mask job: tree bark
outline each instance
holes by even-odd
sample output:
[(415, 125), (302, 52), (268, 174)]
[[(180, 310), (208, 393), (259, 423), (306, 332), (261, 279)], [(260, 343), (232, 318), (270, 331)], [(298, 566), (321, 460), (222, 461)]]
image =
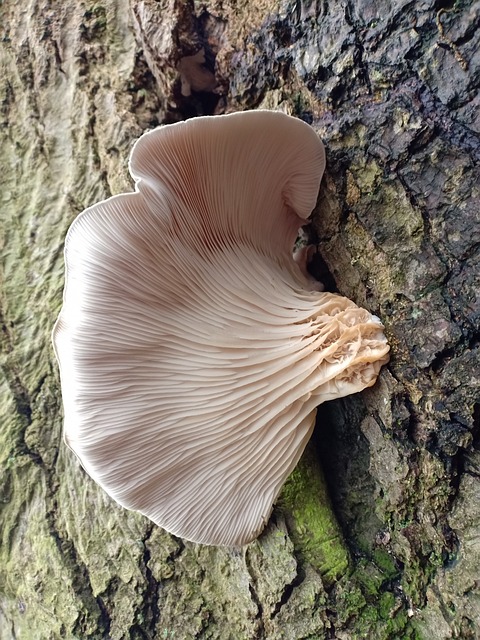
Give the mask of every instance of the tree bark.
[[(358, 2), (208, 0), (204, 2), (169, 0), (4, 1), (1, 6), (0, 138), (2, 253), (2, 365), (0, 416), (0, 637), (5, 640), (202, 638), (221, 639), (472, 639), (480, 637), (480, 405), (479, 401), (480, 237), (478, 163), (480, 156), (480, 3), (471, 1)], [(374, 389), (320, 407), (314, 438), (283, 491), (266, 531), (243, 550), (206, 547), (176, 539), (143, 517), (119, 508), (91, 481), (62, 442), (61, 395), (49, 333), (61, 306), (64, 270), (62, 248), (67, 227), (83, 208), (112, 194), (133, 189), (126, 162), (133, 142), (144, 130), (188, 117), (255, 108), (278, 108), (309, 121), (327, 145), (327, 171), (308, 235), (319, 246), (311, 269), (330, 286), (378, 315), (384, 321), (393, 356)]]

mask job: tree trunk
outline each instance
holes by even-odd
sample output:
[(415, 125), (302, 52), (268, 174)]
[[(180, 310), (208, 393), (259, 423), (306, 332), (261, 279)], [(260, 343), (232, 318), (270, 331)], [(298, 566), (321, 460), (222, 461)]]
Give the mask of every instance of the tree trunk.
[[(3, 279), (1, 296), (2, 348), (0, 459), (0, 637), (5, 640), (203, 638), (231, 640), (480, 638), (480, 442), (479, 363), (480, 283), (479, 159), (480, 3), (425, 0), (421, 2), (226, 0), (200, 2), (171, 0), (4, 1), (0, 6), (1, 192)], [(309, 233), (319, 247), (311, 268), (330, 286), (383, 319), (393, 354), (374, 389), (321, 407), (313, 441), (285, 487), (266, 530), (255, 543), (237, 550), (201, 546), (176, 539), (143, 517), (119, 508), (92, 482), (62, 443), (62, 416), (58, 374), (49, 336), (61, 304), (64, 272), (62, 249), (67, 227), (83, 208), (109, 195), (133, 189), (126, 162), (133, 142), (146, 129), (189, 116), (257, 108), (278, 108), (309, 121), (327, 147), (327, 172)]]

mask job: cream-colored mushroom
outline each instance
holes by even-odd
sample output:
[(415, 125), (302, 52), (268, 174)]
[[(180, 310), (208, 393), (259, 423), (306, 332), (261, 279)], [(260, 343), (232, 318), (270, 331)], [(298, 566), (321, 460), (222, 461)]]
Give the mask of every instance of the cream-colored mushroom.
[(206, 544), (244, 545), (261, 533), (284, 481), (295, 466), (312, 432), (317, 404), (372, 386), (389, 350), (378, 319), (340, 295), (318, 291), (291, 256), (297, 232), (314, 207), (325, 163), (323, 147), (312, 128), (299, 120), (276, 112), (261, 111), (195, 119), (159, 128), (140, 137), (131, 154), (130, 169), (136, 183), (136, 193), (117, 195), (86, 210), (75, 220), (67, 235), (65, 253), (67, 275), (63, 307), (54, 330), (54, 344), (60, 366), (65, 418), (65, 439), (89, 474), (121, 505), (139, 511), (176, 536)]

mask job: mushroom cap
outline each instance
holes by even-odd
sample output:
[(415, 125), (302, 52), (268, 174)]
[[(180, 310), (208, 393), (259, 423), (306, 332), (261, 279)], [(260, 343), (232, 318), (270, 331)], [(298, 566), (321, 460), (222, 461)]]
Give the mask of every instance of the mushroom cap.
[(316, 291), (291, 254), (298, 230), (313, 209), (325, 163), (323, 147), (312, 128), (301, 121), (277, 112), (260, 111), (199, 118), (161, 127), (142, 136), (133, 147), (129, 166), (137, 192), (113, 197), (91, 207), (78, 216), (68, 232), (65, 249), (66, 281), (63, 306), (52, 336), (59, 363), (65, 416), (64, 437), (91, 477), (122, 506), (139, 511), (171, 533), (195, 542), (231, 546), (244, 545), (256, 537), (266, 524), (281, 486), (296, 464), (310, 436), (318, 403), (360, 390), (374, 383), (382, 364), (388, 359), (388, 347), (379, 320), (342, 296)]

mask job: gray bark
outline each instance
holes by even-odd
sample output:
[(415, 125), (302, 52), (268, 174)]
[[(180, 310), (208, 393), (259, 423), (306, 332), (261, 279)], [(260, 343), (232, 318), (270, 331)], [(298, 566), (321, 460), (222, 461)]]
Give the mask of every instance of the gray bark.
[[(5, 639), (144, 638), (321, 639), (480, 638), (480, 533), (479, 274), (480, 38), (479, 2), (350, 2), (209, 1), (205, 2), (102, 0), (95, 2), (5, 0), (0, 7), (0, 138), (2, 254), (0, 420), (0, 636)], [(310, 121), (326, 144), (328, 168), (309, 234), (319, 247), (312, 269), (333, 288), (383, 318), (392, 350), (392, 361), (373, 390), (320, 407), (314, 440), (285, 489), (263, 536), (242, 551), (205, 547), (177, 540), (139, 515), (121, 510), (88, 478), (62, 443), (61, 396), (49, 334), (61, 304), (63, 281), (63, 238), (74, 217), (92, 202), (132, 188), (126, 162), (133, 141), (146, 129), (190, 116), (264, 107), (281, 109)]]

